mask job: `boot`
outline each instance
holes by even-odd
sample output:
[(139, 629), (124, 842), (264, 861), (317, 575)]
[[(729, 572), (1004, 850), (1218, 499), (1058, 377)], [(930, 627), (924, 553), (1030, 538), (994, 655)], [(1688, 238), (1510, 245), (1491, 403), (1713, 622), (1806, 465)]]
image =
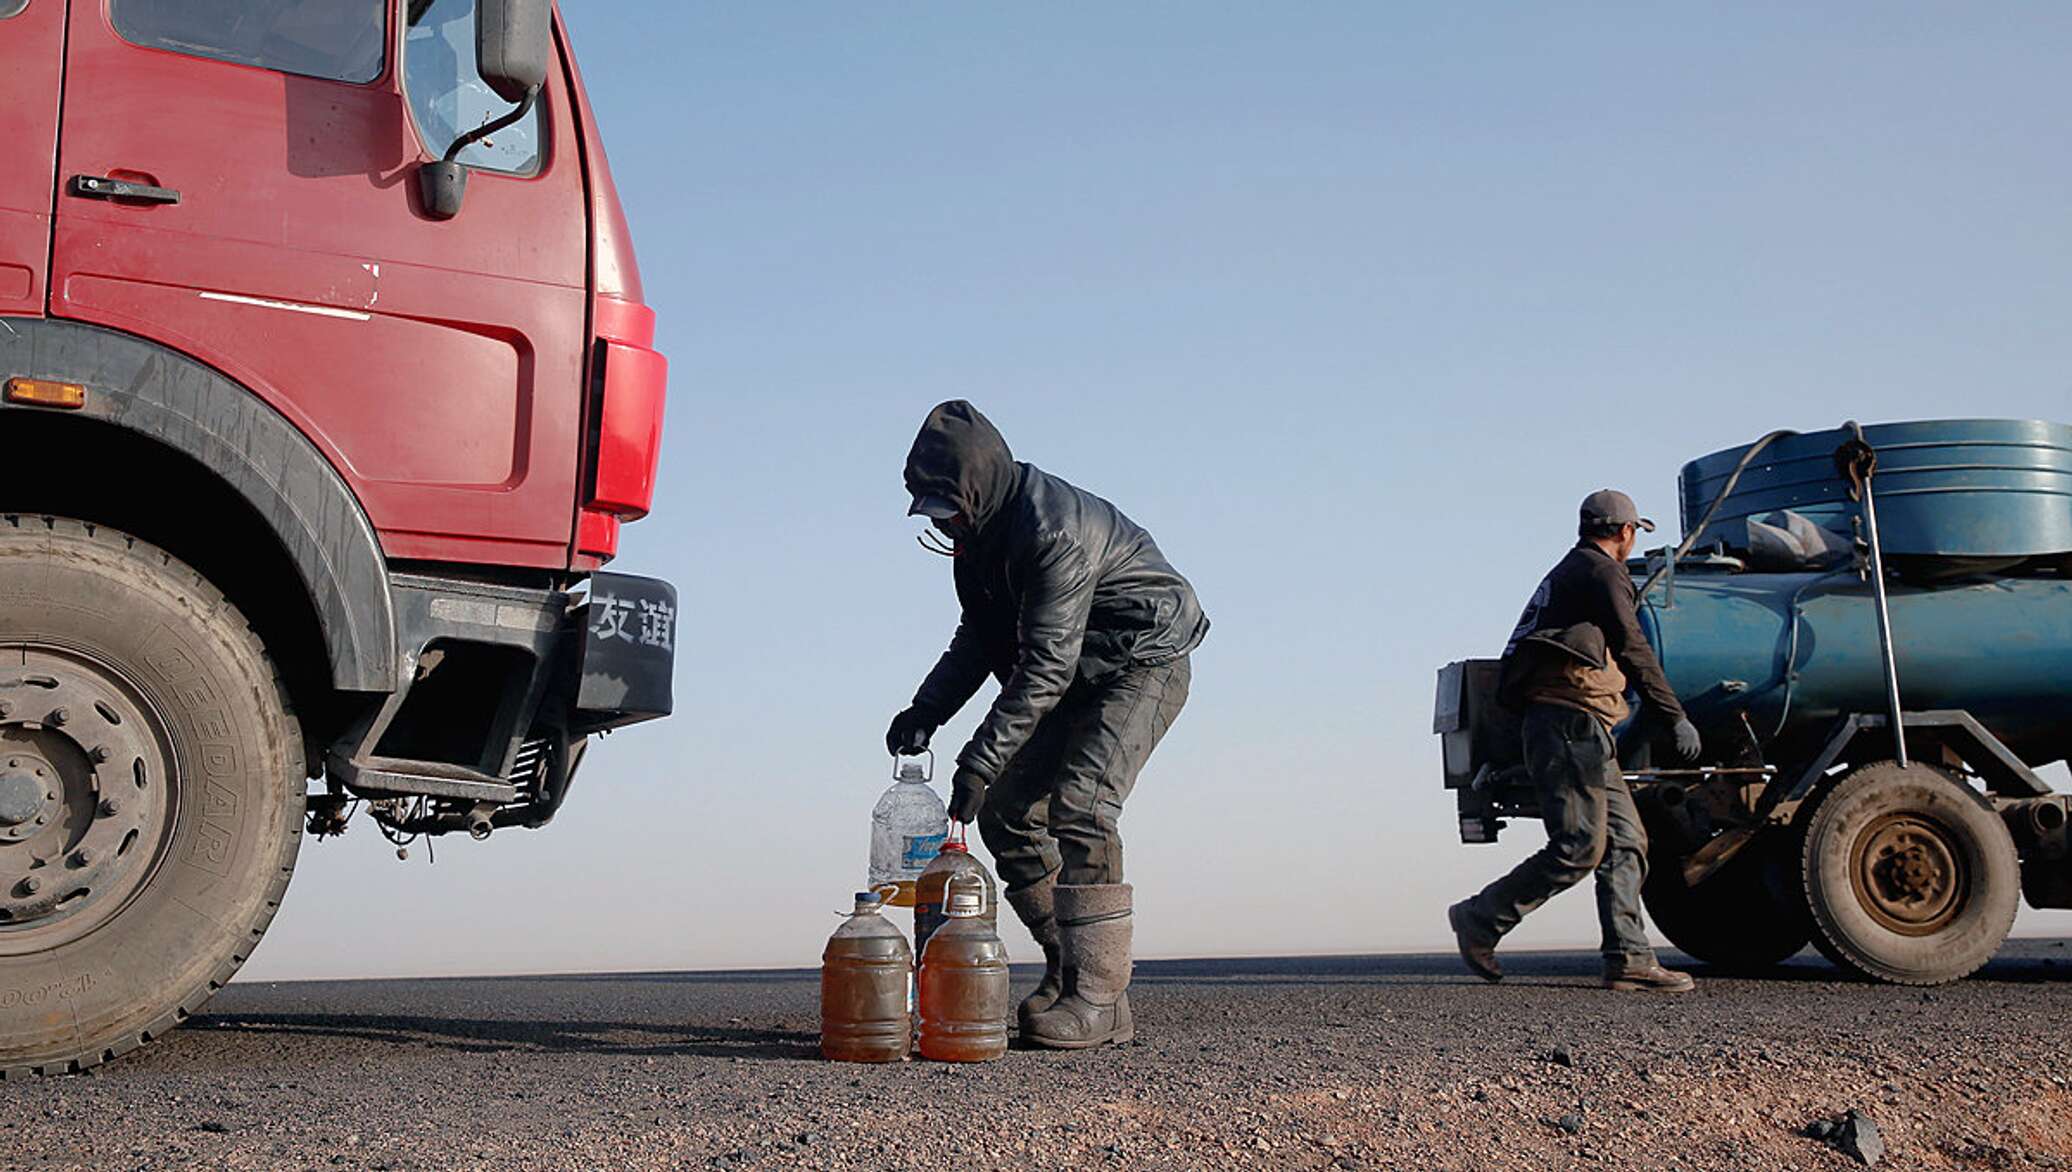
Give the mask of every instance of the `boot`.
[(1061, 996), (1063, 983), (1060, 939), (1055, 912), (1056, 892), (1056, 873), (1052, 872), (1032, 885), (1006, 893), (1006, 900), (1043, 951), (1046, 963), (1043, 977), (1032, 993), (1020, 1003), (1017, 1016), (1021, 1032), (1026, 1036), (1033, 1016), (1050, 1009)]
[(1463, 961), (1472, 972), (1490, 982), (1501, 981), (1503, 974), (1495, 953), (1495, 940), (1485, 933), (1475, 931), (1469, 918), (1468, 900), (1448, 907), (1448, 920), (1456, 936), (1458, 948)]
[(1032, 1015), (1022, 1032), (1024, 1041), (1045, 1048), (1074, 1050), (1132, 1041), (1135, 1033), (1126, 992), (1132, 973), (1132, 889), (1129, 884), (1083, 885), (1059, 885), (1056, 889), (1056, 914), (1062, 949), (1063, 995), (1046, 1011)]
[(1652, 958), (1643, 963), (1621, 958), (1606, 957), (1602, 982), (1605, 988), (1620, 991), (1684, 992), (1695, 988), (1695, 981), (1689, 974), (1664, 968)]

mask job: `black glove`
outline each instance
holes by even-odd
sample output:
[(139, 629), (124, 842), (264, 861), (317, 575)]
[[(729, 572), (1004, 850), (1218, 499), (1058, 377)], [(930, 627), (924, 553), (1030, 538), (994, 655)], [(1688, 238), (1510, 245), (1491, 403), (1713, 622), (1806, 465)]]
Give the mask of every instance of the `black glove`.
[(919, 712), (918, 708), (910, 707), (896, 715), (887, 731), (886, 742), (888, 751), (895, 756), (918, 754), (926, 750), (937, 725)]
[(968, 824), (975, 822), (982, 806), (987, 785), (985, 779), (973, 770), (959, 766), (953, 775), (949, 811), (950, 817), (956, 821)]
[(1686, 764), (1696, 763), (1699, 759), (1702, 751), (1702, 742), (1697, 728), (1686, 718), (1680, 718), (1673, 731), (1676, 754)]

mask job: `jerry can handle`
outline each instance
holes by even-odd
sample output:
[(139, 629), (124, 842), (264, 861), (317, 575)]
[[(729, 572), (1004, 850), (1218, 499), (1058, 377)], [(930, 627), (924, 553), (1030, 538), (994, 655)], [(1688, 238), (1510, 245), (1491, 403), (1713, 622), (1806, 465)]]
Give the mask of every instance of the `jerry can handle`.
[[(906, 756), (925, 756), (927, 760), (927, 768), (923, 780), (932, 784), (935, 767), (935, 755), (931, 747), (918, 754), (910, 754)], [(903, 758), (899, 755), (895, 755), (892, 764), (892, 776), (895, 781), (900, 780), (900, 765)]]

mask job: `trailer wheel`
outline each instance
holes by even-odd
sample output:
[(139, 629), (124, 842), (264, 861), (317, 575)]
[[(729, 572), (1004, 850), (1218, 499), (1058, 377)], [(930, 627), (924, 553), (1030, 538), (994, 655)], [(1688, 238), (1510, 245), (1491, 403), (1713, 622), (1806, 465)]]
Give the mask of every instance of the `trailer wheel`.
[(1653, 857), (1641, 896), (1657, 928), (1679, 949), (1712, 966), (1731, 971), (1746, 972), (1770, 968), (1803, 950), (1813, 933), (1799, 888), (1796, 839), (1777, 832), (1755, 840), (1695, 887), (1684, 883), (1681, 857)]
[(2012, 926), (2021, 887), (2017, 852), (2007, 827), (1969, 787), (1938, 768), (1882, 762), (1851, 771), (1822, 796), (1806, 824), (1802, 860), (1805, 895), (1815, 929), (1814, 944), (1837, 965), (1876, 980), (1915, 985), (1945, 984), (1971, 974), (1995, 954)]
[(0, 515), (0, 1077), (70, 1072), (101, 1063), (156, 1037), (198, 1009), (244, 962), (270, 922), (288, 883), (299, 846), (303, 760), (300, 729), (263, 647), (234, 608), (202, 577), (158, 549), (107, 528), (65, 519)]

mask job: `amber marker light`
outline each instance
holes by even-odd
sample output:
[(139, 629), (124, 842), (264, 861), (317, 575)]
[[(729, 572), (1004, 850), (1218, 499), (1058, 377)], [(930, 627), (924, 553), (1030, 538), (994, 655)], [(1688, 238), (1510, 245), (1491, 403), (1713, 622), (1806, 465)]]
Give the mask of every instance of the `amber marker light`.
[(83, 408), (86, 402), (87, 390), (81, 385), (39, 379), (11, 378), (5, 383), (4, 400), (9, 403), (71, 410)]

